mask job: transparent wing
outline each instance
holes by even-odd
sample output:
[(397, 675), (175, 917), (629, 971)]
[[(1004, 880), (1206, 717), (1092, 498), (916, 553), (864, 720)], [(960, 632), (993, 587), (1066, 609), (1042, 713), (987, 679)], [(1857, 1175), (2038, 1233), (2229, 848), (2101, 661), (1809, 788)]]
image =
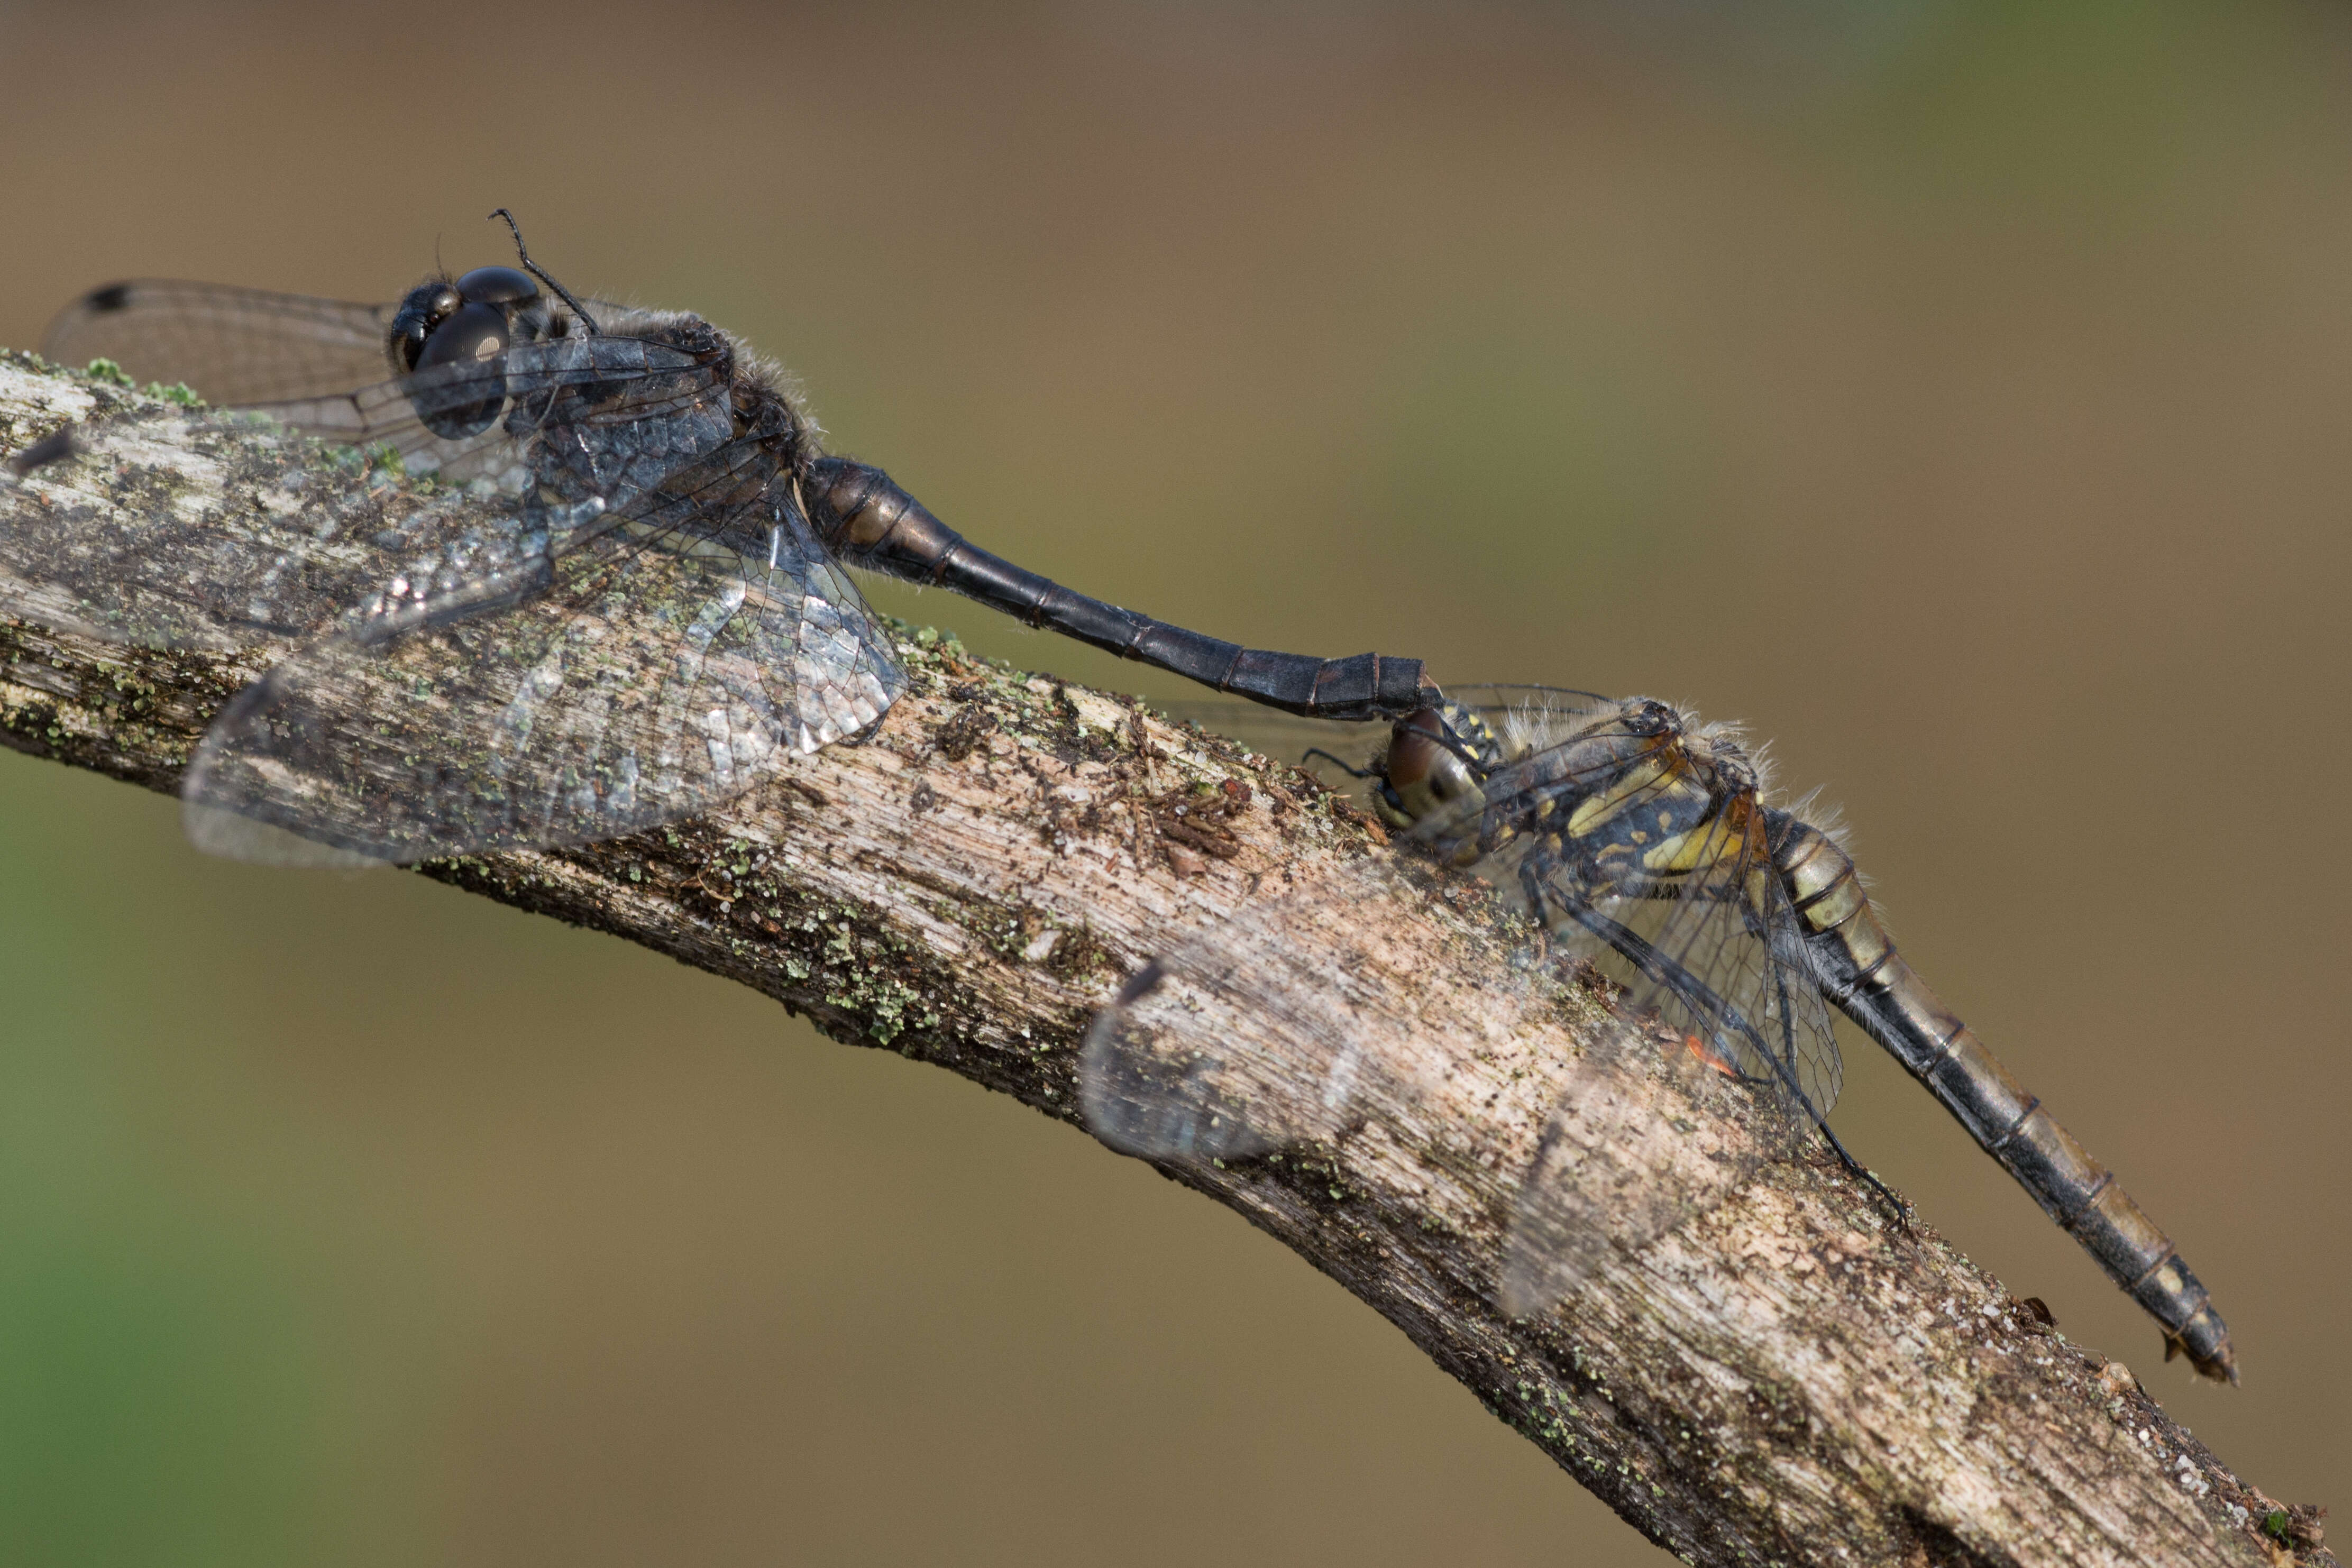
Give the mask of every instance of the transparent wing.
[(1577, 946), (1594, 955), (1603, 971), (1622, 981), (1629, 1008), (1654, 1012), (1687, 1042), (1695, 1054), (1785, 1108), (1796, 1137), (1829, 1113), (1841, 1089), (1842, 1071), (1826, 1002), (1813, 981), (1777, 882), (1769, 882), (1759, 902), (1734, 888), (1698, 886), (1675, 896), (1593, 899), (1589, 905), (1563, 909), (1557, 923), (1577, 927)]
[(1546, 723), (1570, 728), (1567, 736), (1486, 776), (1476, 791), (1446, 803), (1416, 824), (1412, 839), (1440, 858), (1473, 868), (1546, 923), (1565, 952), (1592, 956), (1624, 988), (1629, 1007), (1654, 1010), (1737, 1074), (1786, 1098), (1811, 1120), (1826, 1114), (1839, 1090), (1839, 1061), (1826, 1009), (1805, 958), (1801, 927), (1770, 859), (1752, 767), (1720, 736), (1690, 733), (1681, 715), (1648, 699), (1628, 699)]
[(1838, 1059), (1825, 1003), (1806, 964), (1800, 927), (1767, 852), (1751, 768), (1718, 737), (1694, 735), (1670, 708), (1636, 699), (1580, 712), (1553, 703), (1529, 734), (1567, 734), (1486, 777), (1479, 791), (1425, 818), (1414, 835), (1441, 858), (1465, 862), (1546, 923), (1556, 961), (1583, 959), (1617, 988), (1622, 1027), (1589, 1052), (1555, 1110), (1517, 1207), (1498, 1295), (1512, 1312), (1540, 1310), (1582, 1281), (1612, 1249), (1631, 1253), (1737, 1191), (1763, 1162), (1787, 1154), (1828, 1110), (1838, 1089)]
[[(612, 461), (593, 431), (618, 424), (678, 433), (712, 402), (725, 409), (724, 360), (635, 335), (576, 335), (519, 344), (490, 359), (386, 380), (385, 338), (395, 306), (360, 304), (224, 286), (147, 278), (110, 284), (86, 294), (53, 320), (43, 340), (45, 356), (77, 368), (100, 356), (115, 361), (136, 381), (184, 382), (214, 403), (262, 411), (325, 440), (395, 449), (415, 473), (437, 473), (456, 483), (504, 476), (519, 464), (518, 444), (544, 430), (566, 429), (601, 462)], [(727, 435), (723, 417), (715, 434), (705, 432), (698, 451), (710, 451)], [(541, 463), (526, 463), (526, 472), (540, 477)], [(614, 492), (591, 488), (616, 507)]]
[[(1343, 1135), (1360, 1119), (1424, 1104), (1415, 1064), (1474, 1049), (1460, 1014), (1433, 1013), (1409, 981), (1410, 956), (1382, 950), (1365, 933), (1364, 901), (1398, 893), (1409, 874), (1387, 862), (1369, 862), (1328, 888), (1258, 905), (1173, 947), (1142, 969), (1092, 1024), (1081, 1057), (1081, 1104), (1090, 1128), (1111, 1147), (1150, 1159), (1231, 1160)], [(1654, 1012), (1628, 1009), (1590, 1039), (1572, 1064), (1514, 1201), (1496, 1298), (1514, 1316), (1543, 1311), (1586, 1281), (1610, 1258), (1639, 1254), (1666, 1233), (1731, 1197), (1794, 1140), (1781, 1102), (1720, 1071)], [(1513, 967), (1515, 991), (1481, 1009), (1486, 1027), (1514, 1033), (1542, 984), (1545, 1002), (1560, 973), (1531, 955)]]
[(1790, 1145), (1790, 1135), (1780, 1110), (1690, 1051), (1686, 1040), (1628, 1019), (1596, 1040), (1574, 1067), (1540, 1136), (1538, 1149), (1515, 1199), (1496, 1292), (1497, 1305), (1513, 1317), (1542, 1313), (1594, 1277), (1613, 1256), (1631, 1257), (1733, 1197)]
[[(1509, 687), (1467, 710), (1506, 762), (1415, 824), (1411, 847), (1472, 872), (1544, 922), (1549, 949), (1516, 967), (1524, 974), (1570, 972), (1581, 961), (1613, 986), (1615, 1017), (1570, 1067), (1515, 1202), (1496, 1294), (1514, 1316), (1548, 1309), (1615, 1255), (1640, 1253), (1664, 1233), (1718, 1206), (1799, 1142), (1835, 1100), (1839, 1065), (1825, 1004), (1805, 963), (1800, 926), (1767, 854), (1752, 768), (1722, 734), (1692, 732), (1684, 716), (1655, 702)], [(1391, 1065), (1409, 1059), (1400, 1020), (1376, 1016), (1352, 978), (1367, 963), (1348, 946), (1370, 886), (1328, 904), (1285, 900), (1176, 948), (1143, 971), (1089, 1031), (1082, 1082), (1090, 1124), (1113, 1145), (1158, 1157), (1223, 1157), (1339, 1132), (1369, 1087), (1401, 1080)], [(1317, 923), (1337, 930), (1304, 943), (1294, 935)]]
[(1360, 917), (1364, 901), (1398, 891), (1403, 879), (1385, 862), (1360, 862), (1330, 886), (1260, 904), (1166, 950), (1139, 971), (1090, 1026), (1080, 1061), (1081, 1105), (1090, 1129), (1109, 1146), (1144, 1158), (1201, 1161), (1253, 1157), (1286, 1145), (1335, 1139), (1371, 1103), (1402, 1093), (1415, 1035), (1429, 1020), (1397, 1008), (1397, 977), (1413, 967), (1412, 955), (1396, 951)]
[[(401, 576), (400, 566), (441, 550), (450, 503), (391, 486), (339, 498), (324, 517), (299, 506), (307, 482), (295, 454), (252, 460), (240, 447), (234, 505), (109, 508), (66, 493), (55, 507), (24, 509), (0, 535), (0, 561), (39, 596), (23, 609), (42, 621), (125, 641), (165, 646), (236, 647), (263, 634), (300, 635)], [(678, 476), (698, 475), (732, 434), (732, 413), (720, 363), (669, 345), (632, 338), (597, 337), (526, 344), (488, 361), (445, 367), (305, 405), (276, 405), (307, 429), (362, 444), (386, 444), (453, 479), (496, 466), (507, 489), (519, 496), (507, 526), (520, 539), (546, 532), (559, 552), (567, 538), (620, 517), (674, 510)], [(483, 405), (505, 413), (477, 436), (454, 441), (436, 434), (425, 421)]]
[[(17, 608), (43, 622), (121, 641), (168, 647), (234, 648), (260, 632), (313, 628), (347, 603), (372, 574), (371, 551), (353, 540), (403, 533), (407, 517), (366, 502), (338, 518), (327, 537), (287, 525), (294, 500), (280, 459), (274, 473), (247, 473), (257, 496), (287, 503), (190, 513), (177, 503), (138, 509), (104, 507), (67, 495), (47, 508), (25, 508), (0, 535), (0, 559), (35, 598)], [(110, 284), (85, 294), (50, 323), (41, 349), (49, 359), (79, 368), (100, 357), (113, 360), (137, 380), (185, 382), (221, 403), (327, 394), (380, 380), (385, 369), (384, 339), (393, 308), (212, 285), (142, 278)]]
[(460, 538), (445, 547), (436, 591), (419, 603), (371, 606), (289, 657), (215, 720), (183, 784), (190, 834), (201, 848), (245, 859), (342, 864), (352, 853), (396, 862), (491, 849), (591, 842), (698, 812), (757, 783), (793, 754), (868, 730), (904, 688), (887, 642), (855, 589), (776, 486), (717, 509), (703, 487), (677, 492), (646, 517), (604, 528), (560, 554), (509, 538)]
[[(1540, 1151), (1515, 1208), (1498, 1299), (1513, 1315), (1544, 1310), (1586, 1280), (1612, 1249), (1631, 1253), (1731, 1197), (1767, 1162), (1785, 1156), (1822, 1120), (1839, 1092), (1839, 1061), (1825, 1001), (1811, 978), (1793, 912), (1768, 860), (1754, 812), (1736, 810), (1716, 823), (1719, 836), (1685, 848), (1698, 864), (1676, 875), (1628, 874), (1620, 891), (1595, 891), (1587, 876), (1559, 870), (1538, 890), (1561, 953), (1580, 956), (1621, 987), (1621, 1026), (1582, 1066), (1548, 1122)], [(1626, 802), (1636, 812), (1650, 806), (1638, 790)]]
[(1600, 699), (1591, 706), (1562, 706), (1544, 712), (1541, 746), (1518, 745), (1511, 760), (1487, 773), (1476, 789), (1435, 806), (1412, 826), (1411, 841), (1437, 858), (1458, 865), (1478, 864), (1480, 874), (1508, 891), (1518, 891), (1524, 882), (1519, 861), (1538, 834), (1570, 831), (1591, 802), (1622, 798), (1673, 752), (1680, 738), (1673, 711), (1646, 699)]
[(382, 379), (387, 367), (386, 337), (395, 306), (360, 304), (247, 288), (163, 279), (133, 279), (96, 287), (59, 313), (45, 332), (40, 351), (55, 362), (79, 369), (99, 357), (113, 361), (136, 381), (186, 384), (213, 403), (229, 405), (332, 396)]
[(387, 447), (399, 454), (409, 472), (456, 483), (490, 479), (534, 504), (541, 489), (555, 486), (554, 504), (572, 505), (595, 497), (615, 510), (685, 462), (715, 450), (732, 434), (725, 359), (645, 338), (602, 334), (560, 338), (516, 345), (487, 360), (436, 366), (417, 373), (314, 398), (244, 404), (323, 439), (361, 447)]
[(356, 486), (320, 506), (307, 455), (249, 443), (250, 432), (228, 432), (215, 414), (189, 414), (187, 445), (203, 455), (226, 440), (236, 443), (225, 499), (207, 500), (181, 486), (136, 485), (144, 453), (104, 429), (90, 436), (90, 458), (135, 481), (109, 487), (122, 499), (111, 502), (75, 487), (72, 461), (33, 476), (41, 502), (14, 508), (0, 525), (0, 567), (9, 580), (8, 610), (38, 623), (123, 643), (230, 651), (268, 635), (294, 635), (318, 628), (389, 576), (384, 563), (419, 553), (445, 525), (449, 504), (395, 488)]

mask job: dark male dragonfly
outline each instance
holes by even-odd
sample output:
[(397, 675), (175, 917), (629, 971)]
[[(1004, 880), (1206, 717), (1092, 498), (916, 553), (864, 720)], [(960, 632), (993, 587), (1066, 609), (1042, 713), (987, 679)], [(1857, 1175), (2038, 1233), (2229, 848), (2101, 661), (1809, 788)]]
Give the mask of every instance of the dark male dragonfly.
[[(437, 481), (422, 497), (394, 485), (331, 538), (275, 538), (200, 519), (173, 535), (164, 516), (129, 538), (75, 534), (69, 516), (0, 536), (0, 559), (72, 597), (78, 623), (150, 644), (200, 642), (188, 624), (304, 639), (217, 717), (182, 789), (200, 846), (277, 862), (409, 861), (488, 849), (593, 841), (694, 814), (753, 785), (791, 756), (869, 733), (907, 685), (889, 643), (843, 565), (949, 588), (1034, 624), (1295, 714), (1345, 718), (1402, 715), (1429, 699), (1418, 662), (1366, 654), (1334, 661), (1243, 648), (1078, 594), (970, 545), (876, 467), (825, 453), (772, 366), (699, 317), (578, 301), (528, 258), (521, 266), (427, 279), (394, 305), (369, 306), (203, 284), (142, 279), (97, 288), (59, 315), (43, 346), (56, 362), (110, 360), (137, 379), (184, 382), (214, 403), (254, 411)], [(488, 526), (457, 497), (497, 503)]]

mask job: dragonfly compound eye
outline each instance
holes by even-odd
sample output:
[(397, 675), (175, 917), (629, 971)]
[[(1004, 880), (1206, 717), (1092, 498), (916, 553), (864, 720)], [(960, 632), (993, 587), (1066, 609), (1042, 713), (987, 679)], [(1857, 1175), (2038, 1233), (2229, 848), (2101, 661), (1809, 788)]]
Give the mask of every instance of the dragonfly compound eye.
[(398, 308), (388, 333), (389, 345), (397, 372), (406, 374), (417, 370), (420, 356), (434, 329), (466, 303), (457, 288), (446, 282), (428, 283), (410, 291)]
[[(455, 441), (487, 430), (498, 418), (505, 398), (504, 378), (490, 372), (479, 377), (436, 378), (413, 393), (422, 423), (436, 435)], [(467, 303), (431, 330), (414, 367), (420, 373), (442, 365), (461, 366), (491, 361), (508, 347), (511, 329), (505, 309), (492, 303)]]
[(1442, 740), (1443, 722), (1433, 710), (1423, 709), (1395, 726), (1382, 774), (1387, 800), (1402, 816), (1417, 822), (1459, 799), (1476, 793), (1477, 782), (1461, 758)]
[(522, 304), (536, 300), (541, 293), (538, 285), (529, 275), (516, 268), (494, 266), (473, 269), (458, 278), (455, 287), (465, 302), (495, 305)]

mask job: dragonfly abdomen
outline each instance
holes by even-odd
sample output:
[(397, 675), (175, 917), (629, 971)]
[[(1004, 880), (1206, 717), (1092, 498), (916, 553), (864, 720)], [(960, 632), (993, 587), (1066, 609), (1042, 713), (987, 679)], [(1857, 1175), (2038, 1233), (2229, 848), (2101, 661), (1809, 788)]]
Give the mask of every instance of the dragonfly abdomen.
[(1433, 700), (1435, 693), (1423, 685), (1421, 661), (1369, 653), (1330, 660), (1247, 648), (1153, 619), (1076, 592), (971, 545), (877, 467), (830, 456), (811, 465), (812, 519), (825, 541), (847, 561), (908, 580), (944, 587), (1026, 622), (1211, 686), (1304, 716), (1352, 720), (1403, 716)]
[(2226, 1326), (2204, 1290), (2161, 1231), (2100, 1163), (2093, 1158), (1941, 1001), (1903, 958), (1873, 908), (1849, 855), (1825, 834), (1785, 811), (1768, 811), (1773, 856), (1803, 927), (1810, 955), (1825, 994), (1926, 1085), (1959, 1122), (2166, 1331), (2168, 1354), (2184, 1350), (2206, 1375), (2236, 1381)]

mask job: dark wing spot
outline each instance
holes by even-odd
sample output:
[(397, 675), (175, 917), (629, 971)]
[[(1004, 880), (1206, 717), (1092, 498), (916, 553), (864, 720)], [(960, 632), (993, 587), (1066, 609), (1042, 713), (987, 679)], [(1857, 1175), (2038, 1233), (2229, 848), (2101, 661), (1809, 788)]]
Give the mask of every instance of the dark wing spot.
[(8, 459), (8, 467), (20, 478), (43, 466), (69, 458), (77, 453), (71, 426), (60, 429), (29, 445)]
[(1157, 990), (1166, 977), (1166, 973), (1156, 957), (1146, 963), (1122, 988), (1114, 1005), (1119, 1007), (1131, 1007)]
[(94, 290), (88, 296), (87, 304), (90, 311), (102, 313), (121, 310), (127, 306), (131, 287), (126, 281), (105, 286)]

